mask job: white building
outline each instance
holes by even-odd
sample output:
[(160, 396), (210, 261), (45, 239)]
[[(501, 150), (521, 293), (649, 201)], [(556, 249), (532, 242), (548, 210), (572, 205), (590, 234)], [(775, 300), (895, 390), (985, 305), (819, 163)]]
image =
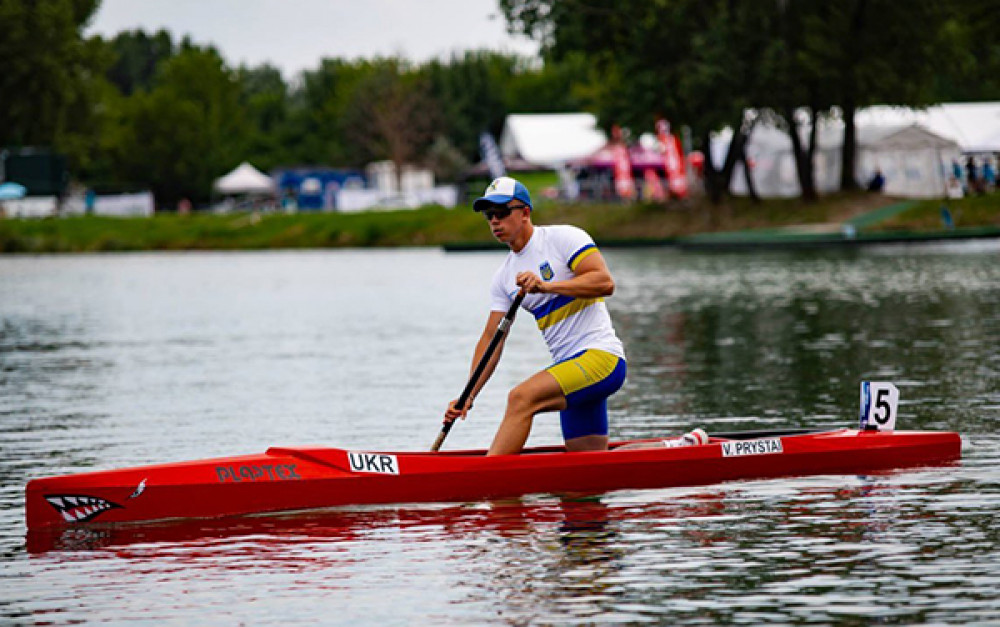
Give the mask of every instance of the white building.
[(452, 185), (436, 186), (432, 170), (409, 165), (403, 165), (401, 176), (397, 176), (395, 164), (391, 161), (371, 162), (366, 168), (366, 176), (369, 182), (369, 187), (361, 189), (342, 189), (336, 193), (336, 206), (338, 211), (347, 212), (355, 212), (376, 209), (392, 209), (415, 208), (427, 205), (440, 205), (446, 207), (454, 207), (458, 200), (458, 188)]

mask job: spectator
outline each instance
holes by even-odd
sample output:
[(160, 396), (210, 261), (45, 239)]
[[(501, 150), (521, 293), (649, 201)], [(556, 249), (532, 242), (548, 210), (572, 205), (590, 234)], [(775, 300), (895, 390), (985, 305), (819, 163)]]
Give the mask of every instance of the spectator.
[(870, 180), (867, 187), (868, 191), (873, 192), (880, 192), (883, 190), (885, 183), (885, 178), (880, 168), (877, 168), (874, 174)]
[(944, 226), (948, 230), (954, 230), (955, 226), (953, 217), (951, 212), (946, 204), (942, 205), (940, 209), (942, 222)]
[(963, 166), (961, 165), (957, 159), (953, 159), (952, 164), (952, 170), (953, 178), (961, 182), (963, 194), (967, 193), (968, 191), (965, 187), (964, 183), (965, 179)]
[(951, 176), (948, 181), (947, 185), (946, 194), (948, 198), (956, 199), (964, 197), (964, 190), (960, 179), (954, 176)]
[(992, 192), (996, 186), (996, 171), (991, 157), (984, 158), (983, 169), (983, 174), (984, 192)]
[(967, 187), (967, 193), (970, 194), (980, 192), (979, 179), (976, 164), (973, 156), (970, 155), (967, 159), (966, 164), (966, 171), (968, 184)]

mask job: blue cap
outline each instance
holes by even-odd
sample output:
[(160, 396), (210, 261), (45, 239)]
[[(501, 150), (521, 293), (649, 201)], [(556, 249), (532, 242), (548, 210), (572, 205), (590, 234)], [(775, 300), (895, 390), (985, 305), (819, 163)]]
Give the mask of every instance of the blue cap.
[(474, 202), (473, 207), (475, 211), (484, 211), (495, 205), (504, 205), (514, 199), (519, 200), (533, 209), (529, 193), (526, 187), (521, 183), (510, 177), (498, 177), (486, 189), (483, 196)]

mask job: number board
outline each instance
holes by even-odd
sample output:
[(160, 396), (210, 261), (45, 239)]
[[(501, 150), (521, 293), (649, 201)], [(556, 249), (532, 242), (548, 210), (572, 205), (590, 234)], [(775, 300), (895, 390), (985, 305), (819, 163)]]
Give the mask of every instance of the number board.
[(884, 382), (871, 382), (865, 381), (861, 383), (860, 398), (860, 430), (893, 431), (895, 427), (899, 395), (899, 391), (892, 383)]

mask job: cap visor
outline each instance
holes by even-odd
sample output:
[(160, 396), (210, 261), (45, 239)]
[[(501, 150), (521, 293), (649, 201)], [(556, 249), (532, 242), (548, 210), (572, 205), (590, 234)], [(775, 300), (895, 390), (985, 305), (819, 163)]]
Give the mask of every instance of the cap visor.
[(496, 205), (504, 205), (508, 202), (513, 199), (513, 195), (489, 195), (478, 199), (474, 202), (473, 207), (475, 211), (484, 211)]

